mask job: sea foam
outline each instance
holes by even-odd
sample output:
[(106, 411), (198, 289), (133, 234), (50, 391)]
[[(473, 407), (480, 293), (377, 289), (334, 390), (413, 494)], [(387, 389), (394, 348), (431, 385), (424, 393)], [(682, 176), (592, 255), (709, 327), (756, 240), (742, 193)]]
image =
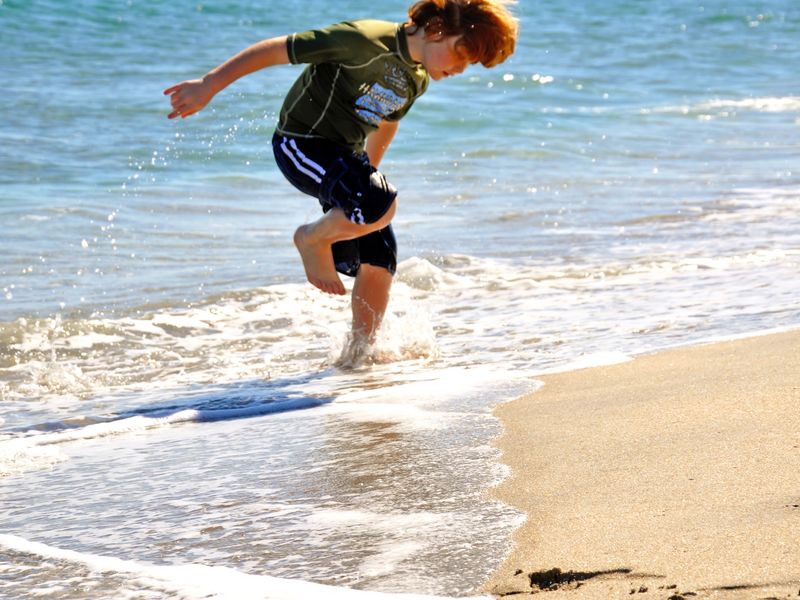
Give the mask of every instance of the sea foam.
[[(0, 534), (0, 545), (9, 550), (38, 557), (81, 564), (96, 572), (128, 574), (136, 579), (135, 584), (148, 591), (155, 589), (173, 592), (187, 598), (229, 600), (306, 600), (310, 598), (326, 600), (446, 600), (441, 596), (413, 594), (393, 594), (322, 585), (310, 582), (284, 579), (263, 575), (249, 574), (227, 567), (192, 564), (163, 566), (59, 548), (25, 539), (19, 536)], [(472, 600), (489, 600), (488, 596), (472, 597)]]

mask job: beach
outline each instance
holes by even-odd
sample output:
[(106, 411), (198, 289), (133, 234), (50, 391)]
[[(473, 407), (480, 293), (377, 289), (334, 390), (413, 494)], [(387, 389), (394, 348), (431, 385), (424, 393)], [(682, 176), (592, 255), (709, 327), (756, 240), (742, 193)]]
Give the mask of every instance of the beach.
[(800, 333), (794, 331), (663, 351), (620, 364), (549, 375), (540, 390), (495, 409), (505, 428), (498, 444), (513, 474), (494, 491), (496, 497), (527, 513), (527, 521), (513, 536), (513, 551), (484, 588), (501, 597), (552, 590), (547, 598), (783, 598), (800, 596)]
[[(362, 18), (404, 23), (411, 0), (316, 2), (285, 0), (276, 11), (255, 0), (196, 2), (0, 1), (0, 72), (5, 83), (0, 154), (0, 599), (99, 600), (113, 598), (329, 599), (352, 593), (467, 598), (539, 571), (614, 572), (559, 587), (571, 595), (646, 588), (653, 598), (718, 586), (779, 584), (774, 592), (745, 588), (745, 597), (794, 594), (791, 551), (763, 541), (797, 540), (796, 440), (783, 447), (793, 423), (789, 397), (753, 401), (745, 384), (788, 381), (791, 374), (750, 376), (730, 397), (722, 393), (747, 369), (784, 366), (792, 336), (752, 337), (800, 328), (800, 92), (800, 4), (797, 0), (629, 2), (516, 2), (521, 32), (514, 55), (494, 69), (475, 65), (459, 76), (432, 83), (408, 113), (379, 168), (398, 192), (398, 263), (389, 306), (374, 347), (362, 363), (348, 362), (351, 298), (326, 295), (309, 284), (291, 236), (298, 226), (320, 218), (319, 201), (292, 187), (275, 163), (271, 141), (286, 94), (302, 72), (300, 64), (265, 69), (236, 81), (196, 116), (170, 120), (165, 87), (202, 75), (257, 41)], [(669, 358), (716, 352), (708, 342), (736, 338), (744, 363), (727, 374), (725, 359), (702, 358), (703, 376), (690, 377), (695, 365), (667, 370)], [(487, 587), (518, 530), (519, 551)], [(495, 445), (505, 429), (524, 466)], [(602, 378), (627, 371), (636, 386)], [(566, 392), (573, 379), (587, 391)]]

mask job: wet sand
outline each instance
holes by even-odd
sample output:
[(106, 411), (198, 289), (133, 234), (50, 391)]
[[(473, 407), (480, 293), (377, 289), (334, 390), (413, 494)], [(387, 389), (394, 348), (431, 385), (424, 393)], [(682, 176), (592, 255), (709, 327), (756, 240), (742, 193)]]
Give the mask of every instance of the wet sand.
[(669, 351), (638, 358), (628, 363), (541, 377), (546, 385), (535, 393), (498, 407), (496, 411), (506, 430), (498, 444), (514, 474), (494, 491), (497, 497), (527, 513), (527, 521), (515, 534), (511, 555), (487, 583), (484, 590), (501, 597), (517, 598), (546, 591), (546, 598), (672, 598), (800, 598), (800, 332), (795, 331)]

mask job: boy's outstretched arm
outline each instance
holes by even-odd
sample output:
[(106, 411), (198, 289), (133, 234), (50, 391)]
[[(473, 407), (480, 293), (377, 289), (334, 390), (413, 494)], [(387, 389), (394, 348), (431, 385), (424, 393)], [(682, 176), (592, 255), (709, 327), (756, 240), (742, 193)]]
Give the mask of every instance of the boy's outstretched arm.
[(366, 145), (366, 149), (371, 165), (377, 169), (385, 153), (392, 141), (398, 129), (399, 121), (388, 121), (384, 120), (379, 124), (378, 129), (372, 132), (367, 138)]
[(286, 35), (261, 41), (244, 50), (209, 72), (201, 79), (183, 81), (165, 90), (164, 94), (169, 96), (173, 110), (167, 117), (171, 119), (179, 116), (185, 118), (203, 109), (217, 93), (238, 79), (255, 71), (275, 65), (289, 64)]

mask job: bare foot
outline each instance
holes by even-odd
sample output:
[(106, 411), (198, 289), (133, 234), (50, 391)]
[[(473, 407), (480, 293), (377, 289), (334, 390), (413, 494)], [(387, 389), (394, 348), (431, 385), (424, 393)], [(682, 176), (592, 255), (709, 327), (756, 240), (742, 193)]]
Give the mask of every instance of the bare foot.
[(309, 241), (308, 228), (306, 224), (297, 229), (294, 235), (294, 242), (301, 256), (308, 281), (313, 285), (324, 292), (337, 295), (344, 295), (346, 291), (335, 269), (330, 246)]

